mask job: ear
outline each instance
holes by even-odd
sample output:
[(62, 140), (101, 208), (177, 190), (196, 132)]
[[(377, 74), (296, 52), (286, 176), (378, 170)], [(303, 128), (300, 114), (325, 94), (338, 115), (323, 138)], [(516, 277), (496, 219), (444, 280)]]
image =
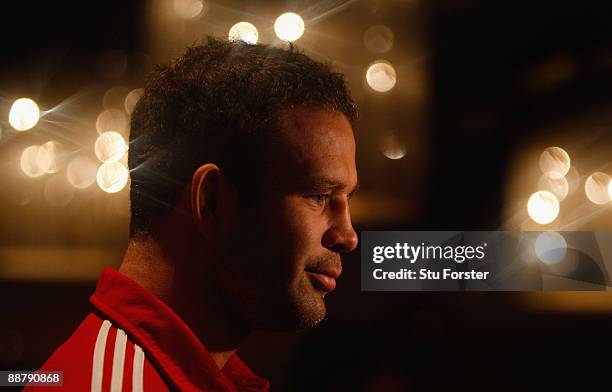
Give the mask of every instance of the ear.
[(194, 173), (192, 177), (191, 196), (192, 215), (201, 234), (206, 238), (214, 237), (216, 232), (219, 228), (220, 203), (227, 191), (227, 185), (222, 172), (218, 166), (212, 163), (206, 163), (198, 168)]

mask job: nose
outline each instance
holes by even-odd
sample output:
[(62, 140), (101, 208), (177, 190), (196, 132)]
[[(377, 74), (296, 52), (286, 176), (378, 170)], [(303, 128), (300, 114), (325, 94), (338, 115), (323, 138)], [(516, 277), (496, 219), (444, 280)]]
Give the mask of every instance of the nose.
[(323, 246), (337, 253), (345, 253), (353, 251), (357, 246), (358, 242), (358, 238), (351, 221), (350, 211), (347, 198), (337, 206), (331, 219), (329, 228), (325, 233), (322, 240)]

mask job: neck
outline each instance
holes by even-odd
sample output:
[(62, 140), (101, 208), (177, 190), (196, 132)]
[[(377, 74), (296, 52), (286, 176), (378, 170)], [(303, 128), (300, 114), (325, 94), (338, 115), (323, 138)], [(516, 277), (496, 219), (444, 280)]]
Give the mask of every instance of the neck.
[(220, 293), (213, 293), (214, 286), (202, 280), (210, 275), (200, 267), (207, 264), (199, 253), (195, 251), (193, 246), (186, 246), (184, 239), (178, 239), (175, 232), (160, 237), (166, 238), (163, 244), (149, 236), (137, 239), (131, 239), (119, 271), (133, 280), (155, 295), (170, 307), (190, 328), (204, 345), (219, 368), (223, 368), (228, 360), (235, 352), (249, 333), (226, 317), (230, 312), (222, 310), (216, 302)]

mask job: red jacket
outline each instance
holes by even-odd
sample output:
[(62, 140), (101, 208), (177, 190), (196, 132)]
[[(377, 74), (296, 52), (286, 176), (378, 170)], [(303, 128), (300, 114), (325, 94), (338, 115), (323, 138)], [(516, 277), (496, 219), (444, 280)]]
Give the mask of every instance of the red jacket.
[(105, 268), (102, 273), (95, 292), (90, 299), (95, 309), (86, 318), (69, 339), (54, 352), (40, 370), (53, 371), (63, 371), (63, 387), (26, 387), (23, 391), (79, 391), (106, 392), (125, 391), (246, 391), (251, 392), (268, 391), (269, 381), (256, 376), (234, 353), (221, 371), (201, 342), (183, 321), (164, 303), (137, 283), (111, 268)]

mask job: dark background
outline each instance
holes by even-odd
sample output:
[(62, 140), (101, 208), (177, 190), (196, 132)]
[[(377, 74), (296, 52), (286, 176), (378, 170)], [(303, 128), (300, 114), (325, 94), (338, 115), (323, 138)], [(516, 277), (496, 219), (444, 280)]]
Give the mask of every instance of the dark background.
[[(449, 1), (418, 1), (420, 30), (425, 42), (424, 64), (428, 72), (429, 98), (426, 110), (426, 142), (415, 147), (423, 154), (418, 166), (422, 182), (397, 181), (402, 169), (368, 168), (370, 151), (361, 146), (359, 167), (364, 190), (375, 196), (378, 188), (404, 199), (410, 213), (395, 215), (383, 222), (375, 220), (356, 222), (356, 229), (420, 230), (429, 229), (492, 230), (503, 227), (504, 194), (511, 162), (524, 145), (535, 138), (555, 138), (554, 129), (571, 123), (589, 124), (570, 135), (577, 141), (589, 139), (589, 126), (597, 126), (597, 139), (581, 147), (583, 151), (610, 143), (609, 112), (612, 102), (612, 6), (602, 1), (562, 2), (543, 1), (535, 2), (469, 0)], [(612, 301), (608, 293), (398, 293), (360, 292), (358, 251), (345, 259), (345, 272), (336, 292), (329, 296), (329, 318), (319, 326), (309, 331), (273, 334), (257, 333), (241, 351), (246, 362), (258, 373), (270, 379), (274, 391), (513, 390), (608, 390), (611, 383), (606, 359), (611, 347)], [(147, 30), (142, 17), (147, 3), (107, 1), (69, 4), (12, 2), (10, 8), (4, 8), (1, 23), (0, 92), (5, 100), (22, 95), (35, 96), (39, 102), (55, 105), (58, 96), (68, 96), (97, 78), (96, 69), (99, 54), (104, 50), (145, 51)], [(68, 337), (88, 312), (87, 298), (95, 289), (95, 282), (53, 282), (0, 280), (0, 369), (36, 369)], [(363, 18), (379, 18), (392, 26), (397, 40), (412, 27), (403, 22), (402, 7), (413, 7), (415, 2), (364, 2)], [(358, 140), (368, 140), (368, 114), (380, 109), (361, 97), (362, 121), (356, 132)], [(3, 244), (20, 240), (5, 227)], [(393, 105), (385, 117), (404, 110)], [(275, 2), (278, 7), (302, 4)], [(141, 84), (138, 73), (131, 80)], [(244, 7), (258, 8), (252, 2)], [(376, 203), (370, 213), (376, 215)]]

